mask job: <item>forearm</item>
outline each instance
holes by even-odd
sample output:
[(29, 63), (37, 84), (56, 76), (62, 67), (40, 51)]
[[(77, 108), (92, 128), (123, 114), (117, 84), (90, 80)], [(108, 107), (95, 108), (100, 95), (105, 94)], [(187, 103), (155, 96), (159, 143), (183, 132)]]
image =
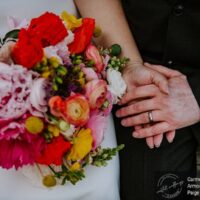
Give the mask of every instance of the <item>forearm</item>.
[(117, 43), (121, 45), (123, 52), (123, 56), (129, 57), (131, 61), (132, 62), (137, 63), (141, 63), (142, 59), (140, 55), (133, 37), (126, 20), (121, 4), (120, 0), (75, 0), (75, 2), (80, 12), (83, 17), (90, 17), (95, 18), (98, 25), (102, 28), (103, 32), (102, 36), (99, 38), (97, 42), (105, 46), (109, 46), (115, 43)]

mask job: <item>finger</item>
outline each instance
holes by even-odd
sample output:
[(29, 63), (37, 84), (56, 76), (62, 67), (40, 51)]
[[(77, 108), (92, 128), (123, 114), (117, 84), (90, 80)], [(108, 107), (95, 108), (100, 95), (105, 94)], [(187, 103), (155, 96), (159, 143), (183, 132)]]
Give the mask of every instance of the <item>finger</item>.
[(121, 108), (116, 112), (116, 116), (119, 117), (125, 117), (131, 115), (139, 114), (140, 113), (149, 111), (153, 110), (158, 109), (160, 108), (158, 103), (154, 100), (156, 99), (145, 99), (147, 100), (143, 100), (131, 105), (126, 106)]
[[(139, 114), (124, 118), (121, 122), (121, 124), (125, 127), (137, 126), (138, 125), (146, 124), (150, 123), (149, 115), (148, 112), (146, 112)], [(153, 112), (152, 110), (153, 121), (156, 122), (160, 122), (164, 120), (165, 119), (163, 114), (162, 111), (158, 110), (154, 110)]]
[(163, 138), (163, 134), (157, 134), (159, 135), (155, 135), (153, 138), (153, 142), (155, 146), (155, 147), (159, 148), (162, 142)]
[(133, 127), (136, 129), (134, 130), (138, 130), (142, 128), (142, 126), (141, 125), (137, 125)]
[(155, 85), (151, 84), (152, 85), (147, 85), (138, 87), (133, 90), (126, 93), (122, 98), (120, 102), (121, 105), (137, 99), (151, 97), (155, 96), (159, 90), (158, 89)]
[(154, 70), (152, 70), (151, 73), (151, 82), (153, 83), (160, 88), (161, 91), (166, 94), (169, 94), (169, 90), (168, 81), (166, 77), (160, 73)]
[(148, 137), (147, 139), (146, 137), (146, 142), (149, 148), (152, 149), (154, 148), (154, 141), (153, 137)]
[(157, 65), (146, 63), (144, 63), (144, 65), (162, 74), (168, 78), (170, 78), (182, 75), (182, 73), (178, 72), (180, 71), (170, 69), (170, 68), (165, 67), (161, 65)]
[(169, 124), (166, 122), (161, 122), (157, 123), (151, 126), (152, 127), (145, 128), (139, 129), (141, 130), (134, 131), (133, 136), (136, 138), (144, 138), (149, 137), (160, 134), (160, 133), (164, 133), (170, 131), (170, 127), (171, 128)]
[(169, 143), (172, 143), (175, 137), (175, 130), (171, 131), (170, 131), (166, 133), (166, 137)]

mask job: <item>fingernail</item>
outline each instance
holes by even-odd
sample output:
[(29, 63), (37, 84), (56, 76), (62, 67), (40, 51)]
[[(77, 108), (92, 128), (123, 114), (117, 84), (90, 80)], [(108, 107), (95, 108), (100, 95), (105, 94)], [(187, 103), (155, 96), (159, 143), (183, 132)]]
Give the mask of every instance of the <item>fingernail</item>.
[(150, 149), (154, 149), (154, 145), (148, 145)]
[(120, 118), (118, 117), (120, 117), (120, 113), (118, 112), (115, 113), (116, 117)]
[(133, 132), (133, 137), (137, 137), (135, 138), (139, 137), (139, 133), (137, 132)]
[(172, 138), (167, 141), (170, 143), (172, 143), (174, 140), (174, 138)]
[(123, 120), (122, 119), (121, 124), (122, 126), (126, 126), (126, 122)]
[(161, 143), (161, 142), (157, 143), (154, 143), (155, 147), (158, 148), (160, 147)]
[(168, 86), (165, 87), (165, 91), (168, 95), (170, 92)]
[(160, 147), (160, 144), (155, 144), (155, 147), (158, 148)]

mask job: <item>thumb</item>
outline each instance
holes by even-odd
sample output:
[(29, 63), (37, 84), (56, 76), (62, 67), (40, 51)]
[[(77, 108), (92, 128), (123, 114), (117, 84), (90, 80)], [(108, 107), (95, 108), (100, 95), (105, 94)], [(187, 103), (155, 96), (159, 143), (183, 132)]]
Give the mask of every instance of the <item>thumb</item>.
[(164, 93), (169, 94), (169, 90), (168, 81), (166, 77), (160, 73), (156, 71), (152, 70), (151, 73), (151, 79), (152, 83), (153, 83), (160, 88), (160, 90)]
[(161, 65), (155, 65), (148, 63), (144, 63), (145, 66), (160, 73), (168, 78), (170, 78), (182, 75), (183, 74), (179, 72), (179, 71), (168, 68)]

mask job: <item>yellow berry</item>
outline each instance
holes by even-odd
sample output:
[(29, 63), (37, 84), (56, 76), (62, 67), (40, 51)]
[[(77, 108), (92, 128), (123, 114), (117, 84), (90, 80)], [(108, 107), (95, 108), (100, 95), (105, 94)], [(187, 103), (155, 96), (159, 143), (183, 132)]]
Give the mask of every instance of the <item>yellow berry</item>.
[(43, 185), (47, 187), (52, 187), (56, 185), (56, 180), (54, 176), (52, 175), (48, 175), (44, 177), (43, 178)]
[(49, 71), (45, 72), (43, 72), (41, 76), (44, 78), (48, 78), (51, 74), (51, 72)]
[(31, 116), (27, 118), (25, 122), (25, 127), (29, 133), (34, 134), (38, 134), (42, 132), (44, 128), (44, 124), (42, 120), (40, 118), (33, 116)]
[(95, 37), (99, 37), (102, 33), (102, 31), (100, 27), (101, 26), (96, 26), (94, 30), (93, 36)]

